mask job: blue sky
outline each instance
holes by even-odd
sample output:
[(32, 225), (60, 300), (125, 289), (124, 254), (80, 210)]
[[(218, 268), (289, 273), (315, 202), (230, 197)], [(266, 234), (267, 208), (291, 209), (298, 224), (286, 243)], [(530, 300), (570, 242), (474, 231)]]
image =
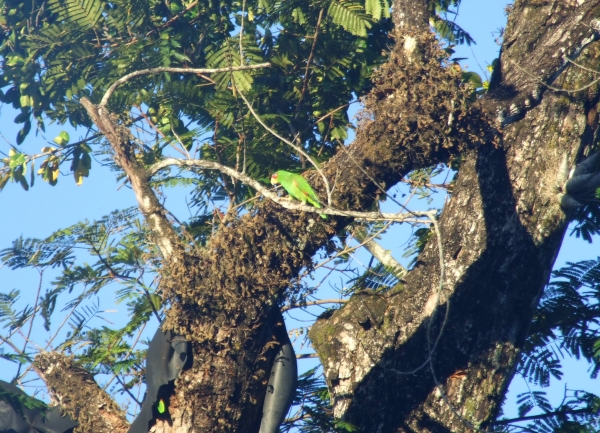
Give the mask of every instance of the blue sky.
[[(90, 175), (81, 186), (76, 186), (72, 176), (61, 176), (56, 187), (52, 187), (38, 178), (34, 187), (25, 193), (17, 184), (8, 184), (0, 194), (0, 249), (7, 248), (17, 236), (44, 238), (56, 230), (86, 219), (91, 220), (96, 219), (114, 210), (137, 205), (130, 189), (117, 183), (114, 174), (94, 160)], [(499, 46), (495, 40), (499, 35), (499, 29), (505, 25), (506, 17), (503, 12), (507, 2), (503, 0), (463, 0), (457, 22), (473, 36), (477, 44), (470, 47), (458, 47), (456, 56), (469, 58), (463, 62), (464, 68), (485, 75), (485, 68), (498, 54)], [(31, 301), (39, 282), (39, 276), (29, 271), (11, 271), (6, 268), (0, 268), (0, 292), (7, 292), (15, 287), (21, 289), (23, 298)], [(566, 239), (556, 263), (557, 267), (563, 266), (565, 262), (593, 258), (598, 254), (597, 243), (592, 245), (571, 237)], [(590, 380), (586, 372), (586, 365), (572, 360), (565, 360), (565, 382), (572, 388), (582, 388), (598, 392), (598, 382)], [(63, 129), (70, 131), (72, 141), (82, 138), (85, 131), (76, 132), (69, 128), (58, 125), (49, 125), (45, 134), (32, 134), (20, 148), (26, 152), (37, 152)], [(9, 107), (0, 107), (0, 150), (6, 152), (9, 144), (13, 144), (18, 130), (12, 122), (17, 113)], [(184, 191), (177, 189), (166, 189), (166, 206), (178, 216), (184, 218), (189, 215), (185, 202)], [(511, 386), (506, 409), (507, 415), (516, 415), (516, 406), (510, 404), (516, 394), (527, 389), (524, 381), (517, 378)], [(107, 318), (116, 322), (123, 319), (123, 307), (114, 305), (111, 297), (101, 297), (102, 308), (120, 311), (116, 314), (106, 314)], [(390, 241), (384, 238), (383, 244), (400, 260), (404, 247)], [(0, 379), (9, 380), (15, 369), (0, 359)], [(552, 398), (554, 403), (562, 398), (563, 384), (553, 387)], [(360, 253), (354, 258), (358, 264), (368, 261), (368, 254)], [(313, 362), (301, 361), (301, 371), (311, 367)], [(294, 311), (291, 316), (307, 319), (311, 316)], [(321, 296), (326, 297), (337, 296), (332, 289)], [(36, 336), (42, 341), (48, 336), (42, 332)], [(299, 326), (303, 322), (290, 322), (289, 327)], [(330, 286), (343, 284), (338, 281), (330, 281)], [(428, 208), (428, 204), (422, 201), (418, 207)], [(297, 346), (297, 351), (303, 353), (308, 351)], [(399, 235), (406, 237), (408, 233), (404, 232)], [(435, 203), (440, 203), (440, 196)]]

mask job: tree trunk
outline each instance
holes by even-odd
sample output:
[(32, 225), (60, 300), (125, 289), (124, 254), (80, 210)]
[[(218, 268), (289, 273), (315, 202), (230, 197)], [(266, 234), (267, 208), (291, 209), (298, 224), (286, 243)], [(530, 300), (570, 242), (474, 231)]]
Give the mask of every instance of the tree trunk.
[(595, 43), (594, 18), (600, 13), (600, 2), (567, 5), (562, 1), (532, 2), (517, 1), (510, 15), (501, 58), (502, 70), (495, 72), (497, 87), (480, 104), (486, 111), (498, 111), (502, 144), (481, 146), (464, 154), (456, 185), (440, 219), (442, 252), (444, 271), (440, 270), (438, 242), (434, 236), (419, 258), (418, 264), (405, 278), (405, 283), (387, 295), (365, 292), (353, 297), (345, 306), (330, 317), (318, 320), (309, 334), (323, 364), (336, 415), (368, 432), (460, 432), (486, 428), (497, 414), (514, 371), (536, 307), (550, 273), (569, 219), (558, 203), (565, 185), (561, 184), (565, 161), (570, 169), (589, 152), (597, 132), (598, 85), (577, 93), (551, 92), (538, 81), (560, 88), (579, 89), (593, 79), (586, 71), (566, 62), (566, 57), (596, 70), (599, 45)]
[[(458, 181), (433, 238), (402, 286), (385, 295), (363, 292), (354, 296), (343, 309), (315, 324), (309, 335), (323, 363), (336, 415), (371, 432), (456, 432), (485, 427), (495, 415), (510, 380), (537, 303), (557, 253), (569, 218), (559, 206), (564, 161), (570, 168), (584, 156), (597, 131), (597, 86), (576, 94), (550, 93), (539, 81), (558, 87), (568, 84), (577, 88), (587, 83), (587, 73), (564, 61), (565, 54), (591, 68), (597, 52), (594, 36), (600, 0), (566, 4), (565, 0), (516, 2), (507, 29), (501, 70), (495, 73), (496, 90), (473, 107), (469, 102), (469, 90), (462, 86), (460, 68), (442, 66), (442, 54), (423, 17), (428, 2), (397, 1), (393, 15), (402, 31), (389, 62), (379, 70), (366, 106), (371, 116), (365, 116), (354, 143), (323, 166), (323, 172), (335, 187), (331, 205), (341, 209), (368, 210), (383, 189), (393, 185), (410, 171), (463, 156)], [(148, 173), (138, 164), (130, 135), (101, 107), (82, 102), (115, 151), (116, 159), (128, 176), (153, 233), (153, 239), (166, 257), (161, 287), (170, 304), (165, 327), (185, 336), (193, 345), (193, 367), (180, 375), (168, 407), (171, 419), (156, 424), (155, 431), (202, 432), (257, 432), (268, 373), (284, 329), (277, 304), (295, 289), (299, 270), (311, 266), (311, 257), (349, 222), (337, 217), (322, 221), (313, 214), (284, 211), (277, 204), (264, 201), (255, 212), (223, 224), (202, 251), (176, 235), (150, 186)], [(437, 235), (441, 244), (444, 270), (440, 269)], [(310, 179), (318, 188), (320, 176)]]

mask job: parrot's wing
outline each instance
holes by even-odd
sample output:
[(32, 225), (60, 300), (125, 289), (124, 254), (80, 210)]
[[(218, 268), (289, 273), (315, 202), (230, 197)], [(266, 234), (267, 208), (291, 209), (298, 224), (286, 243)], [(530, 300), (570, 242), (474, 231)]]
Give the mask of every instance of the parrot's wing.
[(297, 175), (297, 178), (294, 178), (293, 182), (300, 192), (304, 197), (303, 202), (308, 202), (315, 207), (320, 208), (319, 201), (313, 189), (303, 177)]
[(303, 195), (297, 185), (294, 181), (293, 179), (281, 179), (280, 183), (292, 198), (305, 202), (305, 199)]

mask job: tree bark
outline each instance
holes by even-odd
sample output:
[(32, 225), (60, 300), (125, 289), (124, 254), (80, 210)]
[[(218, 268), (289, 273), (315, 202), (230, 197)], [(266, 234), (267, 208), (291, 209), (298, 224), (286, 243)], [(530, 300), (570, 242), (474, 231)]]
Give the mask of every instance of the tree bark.
[(501, 146), (484, 145), (465, 153), (453, 194), (440, 219), (443, 262), (445, 269), (441, 291), (437, 242), (431, 240), (403, 285), (387, 295), (363, 292), (330, 317), (318, 320), (309, 335), (322, 360), (336, 415), (368, 432), (460, 432), (487, 428), (497, 413), (512, 376), (538, 302), (560, 246), (568, 219), (557, 198), (565, 187), (558, 181), (564, 160), (571, 168), (590, 150), (597, 132), (598, 85), (574, 94), (548, 91), (540, 82), (557, 87), (579, 88), (591, 81), (587, 72), (566, 61), (566, 56), (588, 67), (597, 68), (594, 17), (600, 13), (600, 2), (566, 4), (560, 1), (532, 2), (517, 1), (509, 18), (501, 60), (502, 68), (496, 76), (497, 87), (480, 104), (486, 111), (505, 110), (499, 121), (503, 127)]
[(35, 357), (35, 365), (41, 371), (50, 391), (61, 407), (71, 418), (78, 421), (80, 425), (75, 428), (74, 433), (125, 433), (129, 426), (124, 412), (105, 391), (101, 389), (95, 381), (92, 374), (73, 363), (73, 359), (58, 353), (42, 353)]
[(428, 0), (397, 0), (393, 2), (392, 16), (393, 22), (397, 29), (402, 30), (416, 31), (417, 30), (422, 31), (427, 30), (429, 25)]
[[(490, 424), (512, 376), (533, 313), (559, 247), (568, 219), (557, 200), (563, 186), (556, 180), (564, 160), (572, 167), (590, 147), (597, 130), (597, 87), (575, 95), (548, 92), (538, 81), (556, 86), (586, 82), (587, 75), (564, 60), (567, 54), (590, 66), (597, 50), (594, 40), (598, 1), (568, 4), (562, 1), (517, 2), (510, 17), (500, 71), (495, 76), (496, 90), (474, 107), (469, 102), (469, 91), (462, 86), (460, 68), (443, 66), (443, 56), (422, 15), (428, 3), (399, 1), (394, 5), (395, 21), (402, 29), (395, 52), (374, 78), (374, 90), (365, 103), (368, 111), (348, 152), (339, 152), (322, 169), (335, 188), (332, 204), (339, 209), (368, 210), (383, 189), (391, 187), (412, 170), (463, 156), (458, 183), (440, 221), (445, 272), (441, 291), (437, 242), (430, 242), (402, 287), (385, 296), (361, 292), (334, 316), (317, 321), (310, 334), (325, 370), (336, 414), (367, 431), (459, 432)], [(181, 374), (168, 409), (172, 419), (153, 428), (157, 431), (216, 432), (255, 432), (259, 427), (267, 375), (285, 328), (276, 305), (296, 288), (299, 270), (311, 267), (311, 257), (349, 222), (339, 217), (322, 221), (314, 215), (283, 211), (275, 203), (261, 202), (257, 211), (223, 224), (202, 251), (177, 237), (150, 186), (147, 173), (136, 161), (131, 142), (112, 117), (86, 101), (82, 104), (113, 146), (115, 158), (128, 175), (142, 211), (166, 260), (160, 287), (171, 305), (165, 325), (193, 343), (193, 367)], [(319, 175), (310, 180), (322, 192)]]

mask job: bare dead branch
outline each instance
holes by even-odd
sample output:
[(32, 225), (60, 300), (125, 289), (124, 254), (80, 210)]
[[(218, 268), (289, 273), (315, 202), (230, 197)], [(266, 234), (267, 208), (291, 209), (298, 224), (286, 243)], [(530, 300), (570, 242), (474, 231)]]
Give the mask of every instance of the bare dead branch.
[(372, 238), (368, 239), (364, 228), (358, 228), (352, 235), (382, 264), (387, 267), (397, 269), (402, 274), (409, 272), (391, 255), (390, 251), (385, 249)]
[(161, 73), (167, 73), (200, 74), (207, 74), (225, 72), (229, 72), (245, 70), (253, 70), (267, 68), (272, 65), (269, 63), (261, 63), (261, 64), (242, 66), (223, 68), (183, 68), (163, 67), (140, 70), (128, 74), (117, 80), (108, 88), (101, 101), (98, 107), (105, 107), (107, 104), (109, 99), (119, 86), (136, 77), (144, 75), (151, 75)]

